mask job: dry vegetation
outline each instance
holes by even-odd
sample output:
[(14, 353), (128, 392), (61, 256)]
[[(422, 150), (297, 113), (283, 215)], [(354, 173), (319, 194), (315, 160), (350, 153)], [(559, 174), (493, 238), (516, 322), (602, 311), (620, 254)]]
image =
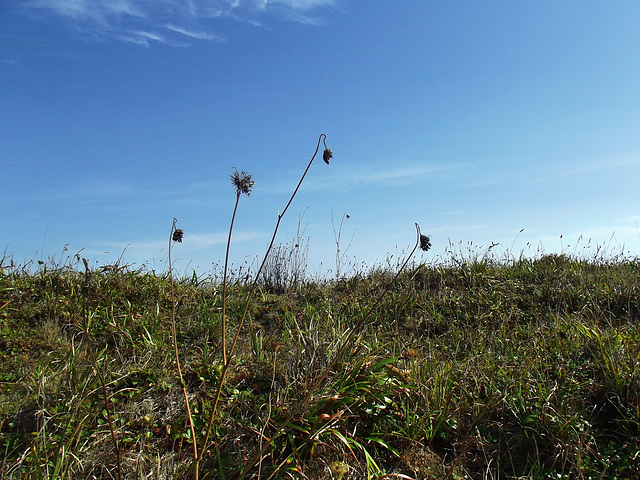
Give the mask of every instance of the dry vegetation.
[[(637, 260), (588, 261), (549, 254), (535, 260), (522, 259), (507, 263), (478, 258), (437, 266), (413, 266), (393, 281), (392, 272), (380, 270), (331, 282), (301, 282), (281, 294), (258, 288), (236, 347), (200, 467), (200, 478), (472, 478), (635, 478), (640, 470), (640, 326), (639, 273)], [(90, 279), (70, 267), (44, 267), (33, 273), (4, 267), (0, 276), (0, 441), (2, 478), (118, 478), (139, 478), (193, 478), (192, 438), (172, 347), (170, 277), (114, 266), (93, 270)], [(221, 373), (221, 285), (192, 276), (175, 281), (177, 339), (198, 445), (202, 443)], [(250, 286), (238, 282), (227, 287), (227, 329), (235, 330)], [(355, 327), (359, 331), (315, 391), (309, 391)], [(360, 321), (379, 298), (375, 311)]]

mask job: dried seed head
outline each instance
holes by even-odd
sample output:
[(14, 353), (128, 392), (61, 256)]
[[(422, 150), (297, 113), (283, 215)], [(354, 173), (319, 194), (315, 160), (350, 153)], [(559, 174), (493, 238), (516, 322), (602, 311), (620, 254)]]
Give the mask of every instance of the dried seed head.
[(172, 236), (172, 240), (175, 242), (181, 243), (183, 239), (184, 233), (182, 229), (175, 229)]
[(231, 182), (235, 189), (237, 194), (246, 194), (248, 197), (250, 194), (255, 182), (252, 180), (251, 175), (244, 171), (238, 172), (234, 166), (234, 172), (230, 175)]
[(421, 233), (420, 238), (420, 246), (421, 250), (426, 251), (430, 250), (431, 245), (431, 241), (429, 236), (423, 235)]
[(323, 159), (326, 164), (330, 164), (330, 160), (333, 156), (332, 152), (329, 148), (325, 148), (324, 152), (323, 153)]

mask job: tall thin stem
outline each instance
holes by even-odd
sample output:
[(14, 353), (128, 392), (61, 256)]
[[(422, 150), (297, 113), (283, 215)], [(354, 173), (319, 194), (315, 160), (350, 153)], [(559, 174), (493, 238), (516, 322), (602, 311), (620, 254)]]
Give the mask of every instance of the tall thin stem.
[(321, 140), (324, 144), (325, 148), (325, 152), (327, 152), (326, 141), (326, 134), (321, 134), (318, 139), (316, 149), (309, 162), (292, 194), (284, 208), (278, 215), (277, 221), (275, 226), (271, 240), (268, 246), (263, 259), (255, 275), (244, 306), (243, 312), (230, 347), (226, 362), (224, 362), (223, 368), (209, 419), (207, 426), (205, 438), (200, 451), (200, 458), (203, 455), (208, 443), (218, 405), (228, 369), (231, 362), (237, 341), (249, 308), (250, 301), (257, 287), (261, 273), (266, 263), (269, 254), (274, 244), (281, 221), (296, 195), (319, 151)]
[[(186, 407), (190, 431), (193, 444), (193, 450), (195, 465), (195, 472), (194, 476), (195, 480), (199, 479), (199, 459), (197, 445), (197, 439), (195, 435), (195, 430), (186, 386), (181, 369), (177, 344), (176, 323), (176, 307), (173, 275), (171, 254), (173, 241), (177, 241), (175, 236), (177, 219), (174, 217), (169, 240), (168, 257), (171, 293), (172, 315), (172, 329), (173, 345), (176, 364), (178, 374), (181, 384)], [(183, 233), (180, 230), (180, 235)]]
[(222, 301), (222, 350), (223, 364), (227, 364), (226, 345), (226, 300), (227, 278), (228, 263), (233, 227), (241, 193), (241, 191), (237, 191), (237, 195), (234, 208), (230, 226), (228, 235), (228, 239), (226, 249), (223, 278)]
[(345, 213), (343, 215), (339, 227), (337, 231), (334, 223), (333, 213), (331, 211), (331, 222), (334, 236), (334, 240), (336, 245), (336, 279), (340, 278), (341, 266), (342, 260), (347, 253), (352, 243), (355, 232), (353, 233), (350, 241), (345, 251), (341, 253), (341, 248), (340, 244), (341, 240), (341, 235), (343, 224), (345, 219), (349, 219), (351, 217)]

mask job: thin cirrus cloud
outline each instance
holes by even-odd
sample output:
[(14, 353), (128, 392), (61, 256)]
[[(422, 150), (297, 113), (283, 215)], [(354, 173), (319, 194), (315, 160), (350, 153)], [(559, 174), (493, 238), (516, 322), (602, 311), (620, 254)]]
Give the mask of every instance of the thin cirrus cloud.
[(347, 185), (360, 185), (377, 184), (388, 187), (400, 187), (419, 182), (424, 182), (431, 177), (456, 170), (465, 165), (457, 162), (448, 164), (417, 164), (388, 168), (370, 168), (368, 172), (353, 171), (345, 173), (335, 180), (331, 185), (341, 187)]
[(317, 7), (333, 5), (336, 3), (335, 0), (264, 0), (262, 3), (264, 8), (270, 4), (279, 4), (287, 6), (294, 10), (306, 11), (313, 8)]
[[(366, 167), (371, 171), (363, 172), (364, 166), (360, 170), (354, 169), (344, 170), (337, 174), (326, 174), (319, 177), (305, 179), (302, 189), (306, 191), (332, 191), (375, 184), (385, 187), (396, 188), (425, 181), (430, 178), (458, 170), (466, 166), (466, 163), (450, 163), (448, 164), (409, 164), (405, 166), (389, 168), (382, 168)], [(271, 185), (261, 186), (261, 191), (272, 193), (289, 193), (299, 177), (299, 172), (291, 171), (286, 180), (280, 180)]]
[(154, 32), (151, 32), (139, 30), (129, 32), (128, 35), (124, 35), (120, 38), (122, 38), (133, 43), (141, 44), (147, 46), (150, 40), (162, 43), (169, 44), (169, 43), (165, 37), (161, 35)]
[[(368, 168), (372, 171), (364, 172), (358, 170), (342, 171), (338, 174), (323, 175), (319, 178), (308, 178), (302, 187), (305, 191), (318, 191), (341, 190), (346, 187), (361, 186), (372, 184), (377, 184), (387, 187), (399, 187), (423, 181), (430, 175), (440, 174), (460, 167), (464, 164), (454, 163), (450, 164), (417, 164), (391, 168)], [(286, 181), (280, 181), (269, 186), (264, 186), (262, 190), (271, 193), (283, 193), (290, 192), (299, 172), (292, 172)]]
[(566, 165), (562, 165), (549, 174), (553, 176), (571, 176), (579, 174), (589, 174), (604, 170), (607, 171), (618, 168), (631, 170), (640, 167), (640, 152), (631, 152), (631, 153), (615, 157), (591, 159), (586, 161), (581, 161)]
[(173, 46), (186, 46), (185, 41), (224, 41), (225, 38), (210, 32), (205, 25), (215, 19), (226, 18), (256, 25), (261, 25), (260, 18), (268, 15), (291, 21), (313, 24), (320, 23), (308, 13), (315, 8), (334, 5), (336, 0), (171, 0), (154, 2), (143, 0), (32, 0), (25, 4), (32, 10), (51, 13), (74, 21), (80, 30), (93, 36), (97, 35), (147, 46), (153, 41)]
[[(155, 239), (153, 240), (144, 240), (128, 242), (108, 240), (104, 240), (96, 242), (108, 250), (108, 253), (112, 254), (126, 251), (135, 255), (147, 253), (158, 254), (167, 250), (168, 244), (167, 240), (163, 239)], [(225, 244), (228, 239), (228, 232), (207, 232), (190, 234), (187, 230), (183, 243), (179, 248), (184, 251), (194, 252), (203, 250), (208, 248)], [(265, 236), (262, 232), (249, 231), (247, 232), (236, 232), (233, 239), (234, 243), (241, 243), (255, 240)]]
[(358, 180), (364, 183), (396, 182), (411, 183), (422, 180), (424, 176), (453, 169), (459, 166), (458, 164), (432, 164), (430, 165), (415, 165), (370, 172), (366, 174), (353, 176), (354, 180)]
[(169, 24), (164, 27), (167, 29), (181, 34), (187, 37), (200, 40), (215, 40), (220, 41), (224, 40), (222, 37), (214, 35), (205, 31), (194, 31), (170, 24)]
[(80, 22), (91, 22), (105, 25), (117, 18), (125, 16), (136, 17), (146, 17), (145, 9), (141, 8), (136, 1), (130, 0), (116, 0), (112, 1), (108, 0), (95, 1), (89, 0), (34, 0), (26, 4), (31, 8), (45, 11), (49, 11), (64, 17), (70, 18)]

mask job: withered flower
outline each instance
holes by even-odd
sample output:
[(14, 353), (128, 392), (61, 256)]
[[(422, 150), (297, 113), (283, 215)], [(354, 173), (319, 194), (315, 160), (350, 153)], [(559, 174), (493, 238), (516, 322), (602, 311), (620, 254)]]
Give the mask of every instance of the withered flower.
[(330, 160), (333, 156), (332, 151), (328, 148), (325, 147), (323, 154), (323, 159), (326, 164), (330, 164)]
[(327, 148), (325, 147), (324, 151), (322, 154), (322, 158), (327, 165), (329, 165), (329, 161), (332, 157), (333, 159), (333, 152)]
[(245, 194), (249, 196), (253, 187), (255, 183), (252, 179), (252, 176), (245, 171), (238, 172), (234, 166), (234, 171), (230, 177), (232, 185), (234, 186), (237, 194)]
[(421, 233), (420, 238), (420, 246), (421, 250), (426, 251), (430, 250), (431, 245), (431, 241), (429, 236), (423, 235)]
[(175, 229), (172, 236), (172, 240), (175, 242), (181, 243), (183, 239), (184, 235), (184, 233), (182, 229)]

